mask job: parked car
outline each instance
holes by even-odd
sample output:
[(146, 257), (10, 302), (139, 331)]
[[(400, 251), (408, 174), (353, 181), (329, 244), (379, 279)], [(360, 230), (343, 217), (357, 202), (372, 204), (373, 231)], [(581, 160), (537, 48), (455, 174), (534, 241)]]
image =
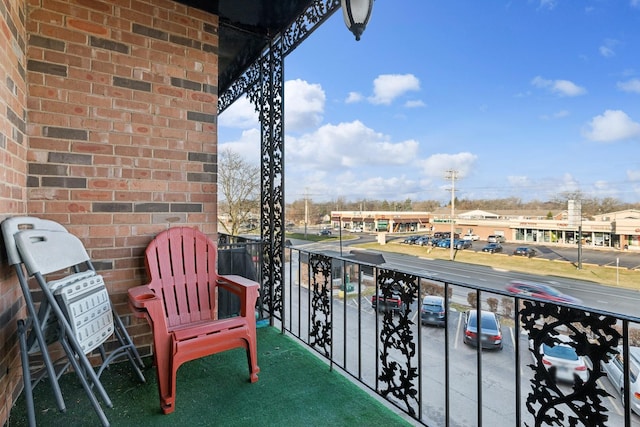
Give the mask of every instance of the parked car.
[[(630, 346), (629, 351), (630, 361), (629, 368), (630, 394), (629, 392), (630, 406), (631, 410), (640, 416), (640, 347)], [(623, 349), (619, 346), (617, 355), (612, 355), (610, 362), (601, 362), (602, 369), (606, 374), (609, 380), (622, 400), (624, 395), (624, 359), (622, 353)]]
[[(490, 311), (480, 310), (480, 316), (481, 320), (480, 327), (480, 340), (481, 348), (494, 349), (502, 350), (503, 346), (503, 339), (500, 322), (496, 313)], [(478, 311), (474, 308), (465, 312), (464, 319), (464, 329), (463, 342), (466, 344), (476, 346), (478, 333), (477, 318)]]
[(490, 243), (505, 243), (506, 241), (505, 237), (501, 235), (489, 235), (487, 239), (487, 242)]
[(423, 299), (421, 310), (421, 324), (428, 324), (445, 327), (446, 322), (446, 310), (444, 297), (427, 295)]
[(530, 258), (535, 256), (536, 254), (536, 250), (530, 247), (526, 246), (520, 246), (522, 247), (518, 247), (513, 251), (513, 255), (518, 256), (523, 256), (528, 257)]
[(443, 238), (437, 242), (437, 247), (444, 248), (450, 248), (451, 243), (449, 238)]
[(529, 340), (529, 347), (532, 352), (534, 364), (538, 364), (538, 356), (546, 370), (553, 376), (555, 381), (574, 383), (577, 376), (584, 382), (588, 381), (589, 371), (584, 357), (577, 354), (575, 347), (572, 344), (572, 339), (566, 335), (559, 334), (553, 337), (559, 341), (551, 345), (543, 343), (538, 346), (538, 349), (533, 349), (533, 340)]
[(472, 242), (471, 240), (457, 239), (454, 242), (454, 246), (455, 248), (460, 250), (463, 249), (467, 249), (472, 247)]
[(413, 236), (409, 236), (405, 238), (402, 242), (402, 243), (407, 244), (415, 244), (416, 240), (420, 237), (416, 235)]
[(463, 236), (464, 241), (465, 240), (477, 241), (479, 240), (479, 236), (476, 234), (468, 233)]
[(499, 243), (489, 243), (482, 248), (482, 251), (485, 252), (493, 253), (502, 252), (503, 248)]
[(404, 312), (404, 305), (401, 298), (401, 292), (399, 291), (393, 290), (390, 296), (385, 297), (381, 290), (371, 297), (371, 302), (372, 308), (378, 311), (382, 312), (391, 311), (395, 313), (400, 313)]
[(323, 236), (330, 236), (332, 233), (330, 229), (323, 229), (319, 231), (318, 235)]
[(517, 295), (527, 296), (531, 296), (542, 299), (555, 302), (562, 302), (576, 304), (581, 304), (581, 300), (579, 299), (563, 293), (551, 286), (543, 283), (515, 280), (507, 285), (506, 290)]
[(415, 240), (414, 244), (422, 246), (424, 246), (428, 245), (430, 241), (430, 237), (428, 236), (422, 236)]

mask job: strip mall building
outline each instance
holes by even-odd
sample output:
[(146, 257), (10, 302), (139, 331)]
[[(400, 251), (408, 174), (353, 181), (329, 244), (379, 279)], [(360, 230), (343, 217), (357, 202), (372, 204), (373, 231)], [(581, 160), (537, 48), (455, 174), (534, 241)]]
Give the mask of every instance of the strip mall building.
[[(453, 218), (453, 229), (462, 235), (469, 233), (477, 234), (482, 241), (490, 235), (503, 235), (509, 242), (532, 242), (566, 244), (577, 244), (580, 227), (583, 244), (599, 247), (626, 248), (633, 250), (640, 250), (640, 210), (627, 210), (596, 215), (592, 218), (579, 221), (570, 221), (567, 210), (554, 215), (549, 213), (528, 213), (508, 211), (492, 212), (476, 210), (456, 214)], [(334, 228), (361, 229), (366, 232), (405, 233), (428, 234), (439, 231), (451, 231), (452, 214), (444, 209), (433, 212), (358, 211), (331, 211), (331, 221)]]

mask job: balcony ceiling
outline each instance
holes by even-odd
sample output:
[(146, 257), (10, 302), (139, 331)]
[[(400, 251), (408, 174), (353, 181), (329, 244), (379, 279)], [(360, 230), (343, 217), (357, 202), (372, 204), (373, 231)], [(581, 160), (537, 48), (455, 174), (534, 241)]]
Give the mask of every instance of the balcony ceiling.
[(219, 16), (219, 63), (218, 86), (219, 93), (225, 92), (233, 82), (239, 78), (244, 72), (260, 55), (269, 44), (270, 40), (291, 24), (314, 0), (178, 0), (178, 2)]

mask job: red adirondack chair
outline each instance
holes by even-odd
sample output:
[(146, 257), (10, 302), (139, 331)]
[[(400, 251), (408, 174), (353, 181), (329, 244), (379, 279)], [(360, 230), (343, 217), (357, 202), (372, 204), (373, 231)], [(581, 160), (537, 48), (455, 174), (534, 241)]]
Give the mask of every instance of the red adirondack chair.
[[(217, 251), (216, 244), (202, 232), (188, 227), (175, 227), (162, 232), (150, 243), (145, 252), (147, 273), (150, 280), (149, 284), (132, 288), (128, 291), (130, 305), (137, 317), (145, 317), (151, 326), (154, 340), (154, 361), (156, 366), (161, 408), (165, 414), (175, 411), (176, 373), (181, 364), (199, 358), (231, 349), (241, 347), (246, 348), (251, 382), (258, 380), (255, 308), (258, 291), (258, 283), (236, 275), (218, 276), (216, 267)], [(240, 298), (240, 315), (234, 317), (218, 319), (217, 300), (218, 288), (225, 288)]]

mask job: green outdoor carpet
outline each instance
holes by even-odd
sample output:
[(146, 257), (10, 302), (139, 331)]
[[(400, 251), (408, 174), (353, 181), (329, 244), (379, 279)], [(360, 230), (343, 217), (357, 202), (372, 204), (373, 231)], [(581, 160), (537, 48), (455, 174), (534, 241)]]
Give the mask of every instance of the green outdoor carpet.
[[(408, 422), (337, 372), (333, 371), (313, 353), (274, 328), (258, 328), (258, 362), (261, 369), (258, 382), (250, 384), (246, 357), (243, 349), (233, 350), (186, 363), (178, 370), (176, 408), (173, 414), (163, 415), (159, 406), (155, 369), (149, 366), (145, 371), (147, 384), (139, 384), (128, 363), (117, 363), (102, 375), (102, 382), (113, 403), (113, 408), (105, 408), (105, 413), (112, 426), (368, 426), (409, 426)], [(42, 426), (96, 426), (100, 423), (75, 375), (71, 372), (60, 379), (67, 409), (63, 414), (57, 410), (46, 378), (37, 386), (34, 395), (37, 425)], [(11, 412), (7, 427), (27, 425), (25, 402), (22, 394)]]

